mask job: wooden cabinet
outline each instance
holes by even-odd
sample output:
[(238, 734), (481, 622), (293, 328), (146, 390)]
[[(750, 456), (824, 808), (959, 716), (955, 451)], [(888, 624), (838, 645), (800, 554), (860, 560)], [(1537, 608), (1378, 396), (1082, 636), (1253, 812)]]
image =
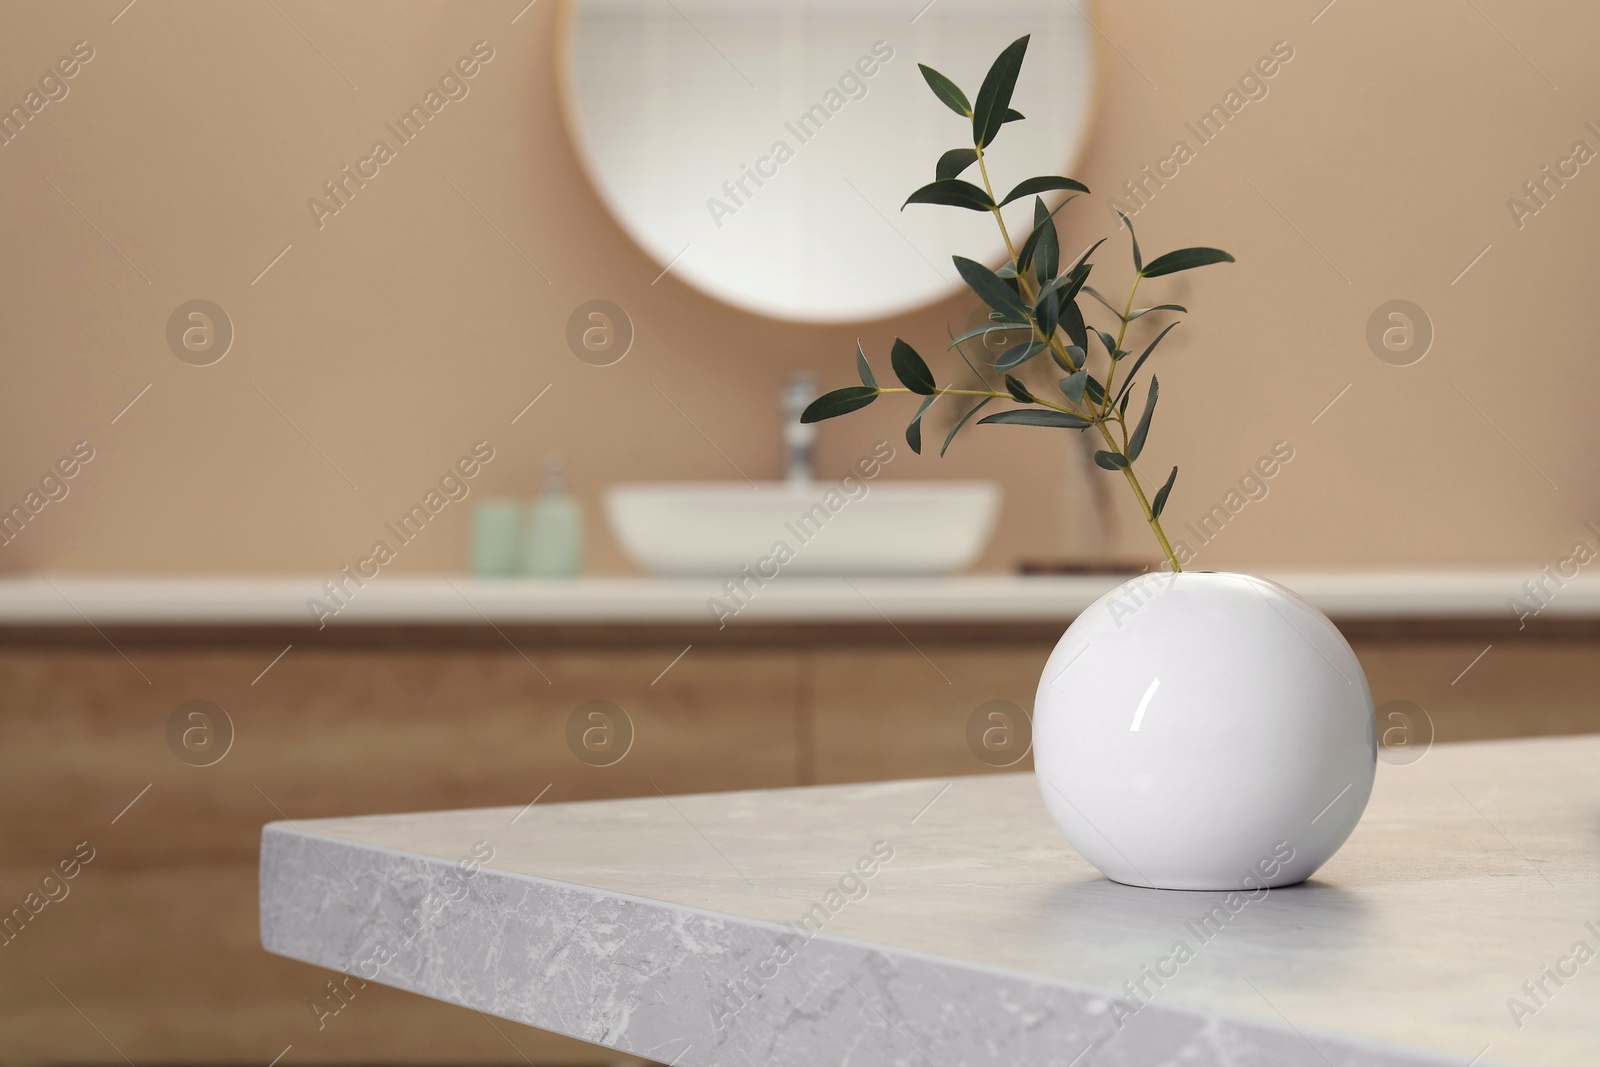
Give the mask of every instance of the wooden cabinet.
[[(1025, 717), (1052, 644), (1032, 642), (1021, 647), (923, 638), (914, 649), (906, 644), (818, 650), (812, 655), (815, 780), (822, 783), (1031, 770)], [(976, 714), (991, 738), (989, 747), (974, 750), (968, 727)], [(1016, 737), (997, 736), (1008, 728), (1016, 731)], [(1004, 723), (988, 717), (1008, 716)]]
[[(13, 915), (0, 944), (0, 1060), (45, 1063), (267, 1063), (291, 1045), (284, 1067), (307, 1063), (617, 1064), (611, 1052), (370, 984), (336, 1015), (320, 1021), (313, 1007), (333, 974), (264, 953), (256, 933), (256, 857), (261, 824), (271, 820), (597, 798), (1030, 769), (1025, 753), (1007, 769), (972, 746), (975, 711), (1027, 707), (1060, 626), (909, 627), (813, 625), (713, 631), (703, 627), (553, 627), (362, 630), (320, 640), (295, 630), (13, 630), (0, 636), (0, 908)], [(1568, 630), (1515, 635), (1491, 628), (1349, 627), (1378, 703), (1407, 698), (1426, 709), (1441, 740), (1600, 731), (1600, 635)], [(219, 705), (232, 723), (231, 748), (210, 767), (184, 763), (169, 746), (169, 717), (193, 699)], [(574, 750), (568, 724), (575, 711), (595, 701), (625, 714), (632, 738), (621, 759)], [(34, 915), (42, 880), (83, 841), (95, 856)], [(624, 720), (579, 724), (612, 731)]]
[[(555, 802), (611, 796), (796, 785), (799, 657), (769, 650), (693, 650), (672, 664), (687, 643), (585, 648), (518, 637), (520, 651), (497, 639), (453, 647), (405, 642), (294, 649), (256, 681), (284, 644), (214, 637), (178, 643), (119, 633), (116, 644), (34, 642), (0, 651), (0, 799), (5, 835), (0, 900), (18, 907), (77, 842), (88, 841), (95, 857), (0, 948), (0, 1060), (46, 1063), (267, 1062), (292, 1043), (286, 1062), (618, 1063), (616, 1054), (369, 984), (337, 1016), (320, 1021), (311, 1004), (324, 996), (329, 973), (264, 953), (256, 933), (257, 848), (263, 822), (378, 812)], [(232, 725), (231, 748), (211, 766), (190, 766), (168, 749), (168, 720), (175, 708), (197, 698), (222, 707)], [(574, 710), (594, 700), (619, 709), (632, 734), (625, 756), (579, 758), (569, 746), (567, 721)]]

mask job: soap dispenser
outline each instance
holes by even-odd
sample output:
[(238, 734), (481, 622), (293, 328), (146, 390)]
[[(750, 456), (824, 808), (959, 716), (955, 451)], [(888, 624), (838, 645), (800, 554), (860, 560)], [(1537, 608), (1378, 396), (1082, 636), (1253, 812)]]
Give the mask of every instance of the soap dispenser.
[(577, 502), (566, 493), (566, 462), (561, 453), (548, 453), (544, 459), (544, 484), (528, 510), (528, 520), (523, 527), (524, 535), (522, 568), (524, 573), (534, 577), (576, 577), (584, 567), (584, 518)]
[(560, 452), (552, 452), (546, 456), (544, 483), (540, 494), (530, 508), (526, 531), (524, 570), (527, 575), (539, 577), (575, 577), (582, 570), (584, 537), (582, 516), (577, 503), (567, 492), (564, 459)]

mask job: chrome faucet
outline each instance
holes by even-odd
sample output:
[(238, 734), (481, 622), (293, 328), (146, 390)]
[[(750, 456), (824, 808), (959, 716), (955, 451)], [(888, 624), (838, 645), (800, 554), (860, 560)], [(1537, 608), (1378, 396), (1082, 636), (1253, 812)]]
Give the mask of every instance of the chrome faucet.
[(804, 484), (812, 481), (815, 426), (799, 422), (801, 414), (817, 394), (815, 378), (807, 374), (798, 374), (790, 378), (782, 393), (781, 400), (785, 462), (785, 480), (791, 484)]

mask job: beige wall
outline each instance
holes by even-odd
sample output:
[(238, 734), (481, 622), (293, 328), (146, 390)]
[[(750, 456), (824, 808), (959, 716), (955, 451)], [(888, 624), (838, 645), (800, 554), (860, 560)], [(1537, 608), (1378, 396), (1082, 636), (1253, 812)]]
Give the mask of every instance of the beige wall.
[[(7, 5), (0, 42), (0, 101), (9, 106), (75, 41), (88, 39), (96, 55), (0, 156), (0, 319), (7, 388), (0, 395), (0, 499), (9, 507), (77, 440), (91, 441), (97, 456), (0, 556), (3, 569), (330, 572), (355, 558), (476, 439), (497, 448), (474, 493), (529, 493), (545, 450), (564, 448), (591, 521), (594, 569), (627, 570), (596, 509), (599, 488), (621, 479), (738, 477), (708, 438), (754, 479), (779, 474), (774, 402), (782, 379), (803, 367), (844, 385), (856, 332), (880, 359), (895, 333), (937, 353), (945, 321), (966, 321), (969, 299), (858, 329), (789, 326), (729, 310), (664, 277), (613, 224), (577, 168), (554, 87), (558, 0), (540, 0), (513, 25), (521, 0), (453, 4), (140, 2), (112, 22), (125, 1)], [(1147, 250), (1214, 242), (1240, 258), (1162, 289), (1196, 309), (1160, 361), (1165, 399), (1144, 467), (1154, 477), (1181, 462), (1172, 534), (1215, 502), (1278, 439), (1292, 443), (1296, 457), (1198, 559), (1205, 568), (1291, 563), (1545, 561), (1559, 557), (1600, 509), (1593, 503), (1600, 166), (1588, 166), (1519, 231), (1505, 201), (1581, 138), (1600, 150), (1600, 71), (1591, 60), (1600, 11), (1576, 0), (1549, 0), (1535, 12), (1501, 1), (1337, 2), (1314, 22), (1320, 3), (1134, 1), (1100, 5), (1105, 81), (1099, 130), (1077, 175), (1105, 194), (1159, 159), (1274, 41), (1290, 41), (1295, 59), (1137, 215)], [(1063, 554), (1072, 538), (1067, 508), (1086, 506), (1063, 439), (1045, 432), (985, 427), (943, 460), (900, 452), (892, 478), (999, 476), (1007, 491), (1003, 525), (984, 566)], [(471, 88), (319, 233), (304, 203), (478, 39), (496, 51)], [(565, 349), (569, 311), (597, 296), (622, 304), (638, 326), (634, 351), (613, 368), (587, 367)], [(201, 296), (225, 307), (238, 332), (229, 356), (207, 369), (183, 365), (165, 348), (164, 325), (175, 306)], [(1392, 297), (1421, 303), (1438, 329), (1432, 353), (1407, 369), (1381, 364), (1363, 338), (1369, 313)], [(907, 413), (888, 405), (821, 430), (821, 469), (838, 473), (878, 435), (898, 439)], [(460, 568), (468, 509), (455, 506), (400, 557), (407, 571)], [(1103, 195), (1071, 216), (1070, 246), (1113, 232)], [(1122, 555), (1151, 557), (1149, 539), (1124, 506)], [(549, 383), (552, 390), (514, 427), (509, 420)], [(1122, 250), (1099, 259), (1107, 275), (1127, 267)]]

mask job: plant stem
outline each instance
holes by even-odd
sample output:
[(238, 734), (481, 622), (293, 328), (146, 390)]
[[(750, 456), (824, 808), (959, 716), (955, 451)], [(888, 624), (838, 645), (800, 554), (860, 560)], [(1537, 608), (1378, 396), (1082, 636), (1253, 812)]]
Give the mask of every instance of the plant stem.
[[(1015, 247), (1011, 239), (1000, 210), (997, 206), (991, 210), (1007, 247), (1012, 268), (1017, 278), (1019, 289), (1031, 307), (1037, 299), (1037, 291), (1027, 274), (1020, 265)], [(1030, 321), (1034, 335), (1049, 346), (1052, 352), (1058, 356), (1060, 361), (1070, 366), (1071, 362), (1059, 338), (1053, 335), (1046, 337), (1036, 322)], [(994, 202), (994, 191), (987, 172), (981, 147), (975, 148), (984, 188), (991, 202)], [(1092, 419), (1093, 415), (1074, 405), (1066, 410), (1083, 417)]]
[[(1129, 293), (1128, 298), (1121, 316), (1121, 324), (1115, 345), (1116, 350), (1120, 350), (1129, 324), (1129, 318), (1135, 294), (1142, 277), (1142, 273), (1136, 273), (1134, 281)], [(1112, 387), (1118, 362), (1113, 357), (1105, 386), (1105, 405), (1108, 409), (1112, 402)]]
[[(919, 394), (938, 396), (955, 395), (1016, 400), (1010, 392), (1003, 392), (941, 388), (936, 387), (933, 394)], [(1058, 405), (1052, 402), (1035, 397), (1034, 402), (1043, 407), (1065, 413), (1073, 414), (1086, 418), (1083, 412)], [(879, 387), (878, 392), (882, 394), (891, 393), (911, 393), (910, 389), (902, 387)]]
[[(1124, 417), (1114, 410), (1112, 389), (1117, 363), (1113, 350), (1100, 409), (1088, 416), (1074, 404), (1070, 409), (1038, 399), (1043, 406), (1089, 418), (1112, 451), (1125, 456), (1128, 436)], [(1122, 472), (1135, 495), (1147, 522), (1158, 541), (1174, 574), (1181, 572), (1182, 568), (1137, 478), (1130, 459)], [(991, 209), (1007, 249), (1019, 288), (1031, 306), (1036, 298), (1031, 281), (1019, 263), (1016, 250), (998, 206)], [(1129, 323), (1129, 315), (1142, 273), (1136, 273), (1121, 319), (1120, 327), (1114, 348), (1120, 351)], [(1058, 336), (1045, 337), (1034, 320), (1033, 331), (1063, 362), (1072, 365)], [(974, 147), (985, 191), (992, 203), (995, 199), (981, 146)], [(1011, 394), (966, 390), (940, 390), (941, 393), (1006, 398)], [(1105, 424), (1108, 418), (1116, 420), (1124, 442), (1119, 446)]]
[[(995, 398), (1011, 398), (1011, 393), (1003, 392), (943, 388), (936, 388), (932, 395), (938, 396), (951, 395), (959, 395)], [(879, 387), (877, 391), (881, 394), (894, 393), (911, 393), (910, 388), (900, 387)]]
[[(1007, 248), (1013, 268), (1017, 270), (1020, 285), (1024, 281), (1017, 260), (1017, 254), (998, 206), (991, 209)], [(975, 146), (975, 152), (984, 186), (991, 202), (994, 203), (994, 194), (987, 171), (982, 148)]]

